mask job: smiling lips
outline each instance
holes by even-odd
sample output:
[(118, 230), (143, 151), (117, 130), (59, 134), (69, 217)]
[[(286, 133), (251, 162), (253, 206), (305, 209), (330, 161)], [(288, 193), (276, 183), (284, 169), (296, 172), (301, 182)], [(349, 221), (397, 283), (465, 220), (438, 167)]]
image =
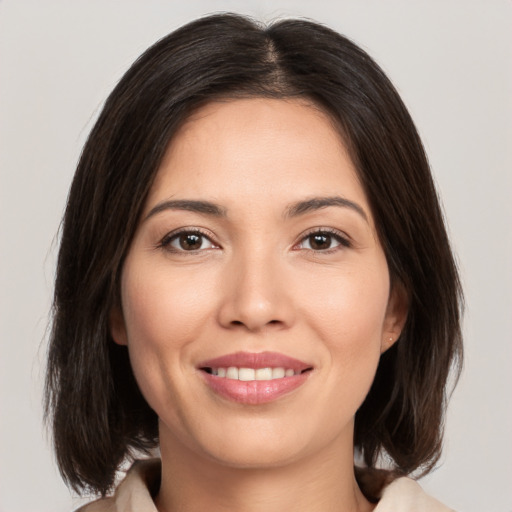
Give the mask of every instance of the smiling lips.
[(249, 353), (245, 352), (239, 352), (203, 362), (198, 366), (207, 384), (213, 391), (227, 399), (240, 403), (253, 405), (271, 402), (301, 386), (309, 376), (312, 366), (293, 358), (274, 352)]

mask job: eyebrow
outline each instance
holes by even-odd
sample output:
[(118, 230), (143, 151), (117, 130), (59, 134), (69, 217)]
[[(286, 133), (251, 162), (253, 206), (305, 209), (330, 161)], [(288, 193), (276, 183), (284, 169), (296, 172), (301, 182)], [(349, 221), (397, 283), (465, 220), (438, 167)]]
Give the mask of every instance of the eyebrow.
[[(340, 196), (333, 196), (329, 197), (316, 197), (306, 200), (297, 202), (290, 205), (286, 208), (284, 217), (295, 217), (314, 211), (331, 206), (348, 208), (356, 212), (368, 223), (368, 218), (363, 208), (358, 204)], [(225, 208), (209, 201), (197, 200), (168, 200), (159, 203), (150, 210), (145, 220), (165, 210), (184, 210), (217, 217), (226, 217), (227, 213)]]
[(150, 210), (145, 220), (165, 210), (184, 210), (219, 217), (226, 217), (226, 210), (222, 207), (212, 202), (199, 200), (168, 200), (157, 204), (157, 205)]
[(363, 208), (358, 204), (340, 196), (332, 196), (330, 197), (315, 197), (307, 200), (294, 203), (287, 208), (285, 215), (289, 217), (293, 217), (324, 208), (333, 206), (338, 207), (348, 208), (358, 213), (368, 223), (368, 218)]

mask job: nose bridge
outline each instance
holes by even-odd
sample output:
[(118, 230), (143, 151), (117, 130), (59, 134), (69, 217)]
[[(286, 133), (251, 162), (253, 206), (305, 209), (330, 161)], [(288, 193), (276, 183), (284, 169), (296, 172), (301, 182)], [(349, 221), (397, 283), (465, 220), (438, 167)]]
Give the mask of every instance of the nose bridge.
[(270, 325), (289, 325), (292, 320), (292, 306), (289, 299), (283, 274), (282, 259), (276, 251), (262, 243), (256, 243), (234, 252), (232, 260), (226, 270), (226, 283), (224, 299), (221, 312), (221, 320), (224, 325), (243, 325), (251, 331), (256, 331)]

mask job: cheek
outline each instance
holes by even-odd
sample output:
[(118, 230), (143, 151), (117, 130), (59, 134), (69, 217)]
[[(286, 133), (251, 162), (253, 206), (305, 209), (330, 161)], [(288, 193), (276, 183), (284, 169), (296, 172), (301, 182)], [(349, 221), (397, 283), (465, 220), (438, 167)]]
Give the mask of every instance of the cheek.
[(312, 329), (319, 336), (327, 352), (326, 364), (331, 370), (329, 378), (336, 394), (358, 407), (366, 395), (373, 381), (379, 360), (389, 293), (389, 281), (386, 267), (378, 266), (360, 270), (334, 274), (327, 279), (324, 287), (310, 287), (308, 294), (304, 293), (308, 299), (304, 303), (304, 312)]
[(319, 332), (325, 337), (325, 341), (336, 346), (347, 346), (354, 342), (354, 350), (369, 343), (376, 343), (380, 345), (388, 301), (389, 293), (389, 280), (387, 276), (387, 267), (382, 271), (377, 268), (368, 267), (363, 270), (359, 269), (355, 271), (345, 270), (325, 277), (323, 285), (319, 282), (309, 288), (303, 295), (307, 298), (305, 302), (305, 310), (310, 312), (309, 316)]
[(179, 272), (170, 272), (167, 266), (156, 264), (138, 265), (136, 271), (128, 261), (123, 273), (122, 288), (122, 298), (123, 310), (129, 343), (138, 345), (170, 347), (177, 345), (185, 344), (193, 338), (202, 321), (211, 303), (208, 289), (198, 287), (205, 284), (198, 279), (194, 280), (189, 274), (185, 277), (181, 277)]
[(169, 272), (169, 265), (147, 264), (142, 260), (128, 259), (125, 264), (122, 281), (122, 303), (127, 342), (132, 366), (136, 379), (143, 394), (153, 408), (159, 411), (162, 406), (161, 401), (167, 402), (177, 386), (173, 377), (193, 370), (183, 362), (187, 361), (194, 341), (211, 317), (211, 290), (204, 288), (204, 281), (184, 277), (182, 272)]

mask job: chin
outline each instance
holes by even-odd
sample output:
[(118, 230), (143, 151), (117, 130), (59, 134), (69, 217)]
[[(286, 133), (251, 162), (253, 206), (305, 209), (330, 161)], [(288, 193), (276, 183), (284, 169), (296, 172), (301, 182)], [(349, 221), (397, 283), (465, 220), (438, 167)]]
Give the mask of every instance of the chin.
[[(192, 434), (195, 439), (188, 439), (195, 444), (195, 449), (211, 460), (220, 465), (233, 468), (260, 469), (284, 466), (298, 460), (307, 458), (309, 454), (314, 454), (320, 452), (332, 443), (339, 436), (333, 430), (326, 428), (325, 422), (321, 424), (308, 423), (302, 414), (300, 418), (261, 418), (250, 417), (231, 419), (225, 422), (217, 422), (215, 426), (203, 423), (201, 433)], [(350, 421), (347, 429), (348, 437), (352, 440), (352, 431)], [(299, 430), (296, 425), (302, 425)]]

